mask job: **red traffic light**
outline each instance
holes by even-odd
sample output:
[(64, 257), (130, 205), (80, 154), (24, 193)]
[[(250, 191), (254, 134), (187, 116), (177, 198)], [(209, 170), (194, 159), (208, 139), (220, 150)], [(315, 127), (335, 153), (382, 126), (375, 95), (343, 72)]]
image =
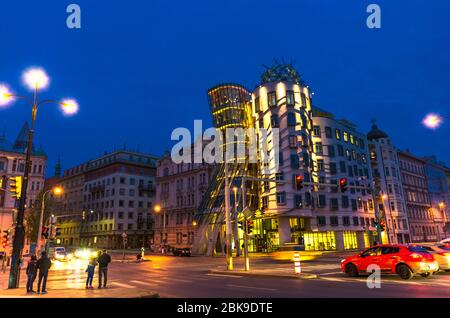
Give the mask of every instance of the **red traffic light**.
[(340, 192), (342, 192), (342, 193), (347, 191), (348, 182), (347, 178), (342, 178), (339, 180), (339, 184)]
[(303, 185), (304, 177), (301, 175), (295, 175), (295, 189), (298, 190), (302, 189)]

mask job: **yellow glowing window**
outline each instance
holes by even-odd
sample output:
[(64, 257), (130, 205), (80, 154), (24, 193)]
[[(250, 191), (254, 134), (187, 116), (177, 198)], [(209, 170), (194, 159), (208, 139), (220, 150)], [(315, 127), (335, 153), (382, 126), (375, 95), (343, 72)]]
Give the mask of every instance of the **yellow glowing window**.
[(355, 231), (345, 231), (343, 232), (344, 248), (346, 250), (353, 249), (357, 249), (358, 247), (357, 240), (357, 236)]
[(343, 138), (345, 142), (348, 142), (348, 133), (344, 131), (343, 134)]

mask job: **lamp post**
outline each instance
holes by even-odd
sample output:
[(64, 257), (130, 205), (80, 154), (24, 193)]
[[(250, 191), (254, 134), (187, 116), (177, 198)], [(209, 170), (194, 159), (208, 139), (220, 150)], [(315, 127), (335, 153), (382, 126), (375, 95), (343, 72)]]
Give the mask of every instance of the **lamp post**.
[(41, 204), (41, 211), (40, 215), (38, 231), (37, 242), (36, 251), (36, 255), (39, 255), (40, 249), (40, 244), (41, 240), (43, 223), (43, 219), (45, 207), (45, 203), (46, 195), (51, 192), (52, 192), (57, 195), (58, 195), (62, 194), (63, 190), (61, 187), (57, 186), (53, 188), (44, 192), (42, 197)]
[(42, 105), (51, 103), (58, 104), (63, 112), (69, 116), (75, 114), (78, 109), (77, 103), (71, 99), (61, 101), (51, 100), (46, 100), (38, 101), (38, 93), (39, 89), (45, 89), (49, 83), (49, 78), (43, 69), (39, 68), (33, 68), (26, 70), (23, 74), (23, 79), (24, 83), (29, 89), (33, 91), (33, 99), (27, 96), (17, 95), (10, 92), (5, 85), (0, 85), (0, 107), (16, 99), (23, 99), (28, 102), (32, 109), (31, 118), (31, 127), (28, 133), (28, 140), (27, 144), (25, 166), (23, 179), (21, 195), (19, 199), (19, 203), (14, 235), (12, 257), (11, 265), (8, 288), (18, 288), (20, 276), (20, 261), (22, 257), (22, 252), (24, 244), (25, 233), (24, 226), (24, 217), (26, 205), (28, 183), (33, 145), (34, 128), (38, 109)]
[(240, 245), (238, 229), (238, 210), (237, 193), (238, 189), (235, 185), (233, 188), (234, 196), (234, 224), (235, 240), (236, 250), (236, 254), (237, 258), (241, 253), (240, 249)]
[[(165, 227), (166, 223), (165, 214), (165, 210), (163, 210), (163, 225), (162, 238), (162, 242), (165, 246), (166, 241), (165, 234)], [(154, 209), (155, 213), (159, 214), (161, 211), (162, 210), (160, 205), (158, 204), (159, 205), (155, 205)]]
[(443, 218), (444, 227), (443, 228), (445, 238), (447, 237), (446, 226), (447, 221), (446, 217), (446, 213), (445, 209), (446, 207), (444, 202), (443, 201), (439, 203), (439, 207), (441, 211)]

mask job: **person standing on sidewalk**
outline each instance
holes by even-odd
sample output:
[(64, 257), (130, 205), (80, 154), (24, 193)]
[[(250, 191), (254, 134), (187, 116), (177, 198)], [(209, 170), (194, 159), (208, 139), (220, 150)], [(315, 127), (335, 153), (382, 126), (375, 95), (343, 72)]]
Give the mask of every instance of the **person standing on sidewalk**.
[(103, 279), (103, 288), (106, 288), (107, 281), (107, 277), (108, 265), (111, 261), (110, 255), (106, 253), (108, 252), (105, 250), (103, 250), (102, 254), (99, 256), (97, 261), (99, 265), (99, 273), (98, 271), (99, 277), (99, 284), (98, 288), (102, 288), (102, 277)]
[[(37, 293), (40, 294), (40, 293), (45, 294), (47, 293), (46, 288), (47, 281), (48, 275), (49, 270), (52, 264), (51, 260), (47, 257), (47, 255), (45, 251), (44, 250), (41, 254), (41, 258), (37, 261), (36, 266), (37, 269), (39, 270), (38, 287)], [(42, 293), (41, 290), (41, 282), (42, 284)]]
[[(89, 262), (88, 266), (86, 270), (87, 274), (86, 284), (86, 288), (93, 288), (92, 284), (95, 271), (95, 268), (97, 264), (97, 257), (92, 257), (89, 261)], [(98, 256), (102, 255), (101, 254), (100, 250), (98, 253)]]
[(26, 270), (27, 278), (27, 282), (26, 286), (27, 290), (27, 293), (35, 293), (35, 291), (33, 289), (33, 285), (36, 277), (37, 269), (37, 259), (35, 255), (32, 255), (30, 260), (28, 263)]

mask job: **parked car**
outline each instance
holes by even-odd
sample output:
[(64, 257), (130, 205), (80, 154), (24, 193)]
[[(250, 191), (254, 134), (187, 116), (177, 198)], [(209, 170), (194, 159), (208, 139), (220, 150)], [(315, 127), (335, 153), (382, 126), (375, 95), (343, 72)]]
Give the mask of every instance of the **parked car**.
[(440, 271), (441, 270), (450, 271), (450, 244), (442, 244), (439, 243), (435, 244), (422, 244), (421, 246), (433, 255), (436, 261), (437, 259), (438, 262)]
[(439, 242), (441, 244), (450, 244), (450, 238), (446, 238), (448, 239), (445, 239)]
[(375, 246), (365, 250), (362, 253), (348, 257), (341, 261), (341, 270), (349, 276), (354, 277), (367, 272), (368, 266), (372, 264), (380, 266), (381, 272), (387, 273), (397, 274), (403, 279), (411, 279), (414, 275), (419, 274), (424, 277), (428, 277), (439, 270), (438, 262), (434, 258), (432, 254), (422, 247), (417, 245), (385, 244)]
[(190, 248), (174, 248), (173, 251), (173, 255), (176, 256), (191, 256), (191, 252)]

